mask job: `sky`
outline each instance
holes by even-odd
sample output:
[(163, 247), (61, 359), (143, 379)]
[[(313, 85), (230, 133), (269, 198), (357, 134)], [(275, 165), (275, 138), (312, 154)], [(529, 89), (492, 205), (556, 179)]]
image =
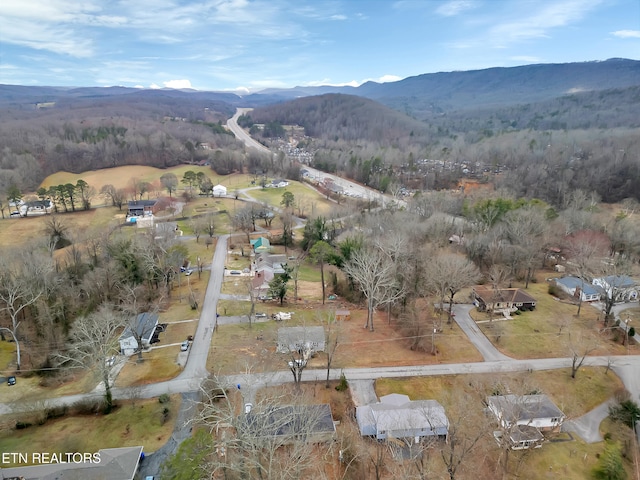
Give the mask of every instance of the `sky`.
[(51, 86), (119, 86), (150, 88), (188, 88), (213, 91), (253, 92), (268, 88), (327, 85), (359, 85), (367, 81), (388, 82), (426, 73), (461, 71), (532, 64), (595, 61), (616, 57), (640, 60), (640, 0), (131, 0), (0, 0), (0, 84)]

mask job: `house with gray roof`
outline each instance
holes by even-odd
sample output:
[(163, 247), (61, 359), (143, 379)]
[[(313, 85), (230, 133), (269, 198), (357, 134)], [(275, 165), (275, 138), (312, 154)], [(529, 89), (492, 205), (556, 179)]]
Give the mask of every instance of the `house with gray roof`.
[(630, 277), (626, 275), (612, 275), (603, 277), (595, 278), (591, 281), (594, 286), (599, 287), (607, 298), (613, 299), (614, 303), (628, 302), (638, 300), (639, 296), (637, 283)]
[(554, 281), (557, 286), (563, 291), (569, 295), (579, 299), (585, 302), (600, 301), (601, 294), (601, 290), (597, 288), (589, 282), (573, 276), (566, 276), (561, 278), (556, 278)]
[(96, 453), (91, 455), (91, 461), (87, 461), (81, 453), (72, 456), (67, 461), (58, 463), (50, 462), (33, 465), (4, 468), (0, 469), (0, 480), (18, 479), (24, 480), (134, 480), (137, 473), (143, 447), (137, 446), (135, 447), (127, 447), (103, 449)]
[(336, 430), (329, 404), (320, 404), (318, 405), (289, 405), (274, 407), (264, 411), (253, 409), (245, 415), (245, 421), (240, 428), (247, 428), (253, 435), (275, 439), (285, 444), (302, 439), (309, 442), (323, 442), (330, 441), (335, 435)]
[[(135, 354), (141, 348), (145, 348), (149, 347), (151, 343), (151, 339), (158, 324), (159, 316), (154, 313), (146, 312), (140, 314), (134, 319), (132, 318), (129, 324), (123, 332), (119, 340), (121, 353), (128, 356)], [(142, 345), (139, 346), (138, 339), (140, 339)]]
[(324, 328), (320, 326), (303, 326), (299, 327), (283, 327), (278, 329), (277, 338), (277, 353), (299, 352), (306, 351), (313, 353), (314, 352), (324, 351), (326, 338)]
[(407, 395), (393, 393), (380, 398), (380, 402), (356, 407), (356, 419), (362, 436), (374, 437), (379, 440), (392, 439), (401, 439), (410, 444), (420, 442), (423, 437), (440, 437), (445, 438), (448, 434), (449, 422), (443, 406), (435, 400), (419, 400), (411, 401)]
[(502, 430), (494, 432), (494, 436), (500, 445), (506, 441), (511, 449), (516, 450), (540, 447), (545, 438), (542, 432), (552, 432), (559, 431), (566, 417), (564, 413), (545, 394), (525, 395), (508, 395), (489, 396), (486, 401), (488, 409), (496, 418)]

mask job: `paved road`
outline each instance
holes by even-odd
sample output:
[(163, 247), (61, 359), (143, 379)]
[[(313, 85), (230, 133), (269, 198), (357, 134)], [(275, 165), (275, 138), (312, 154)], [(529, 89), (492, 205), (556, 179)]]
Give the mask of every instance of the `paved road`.
[[(510, 360), (510, 358), (498, 351), (481, 330), (476, 323), (471, 317), (469, 313), (474, 306), (471, 304), (454, 304), (452, 311), (456, 322), (464, 332), (468, 338), (478, 350), (486, 361), (497, 361)], [(447, 303), (444, 308), (449, 308)]]
[(252, 110), (252, 108), (238, 108), (234, 116), (227, 121), (227, 126), (234, 134), (238, 139), (244, 142), (247, 147), (253, 148), (262, 152), (272, 154), (271, 150), (258, 142), (251, 137), (248, 132), (247, 132), (237, 124), (237, 120), (239, 116)]

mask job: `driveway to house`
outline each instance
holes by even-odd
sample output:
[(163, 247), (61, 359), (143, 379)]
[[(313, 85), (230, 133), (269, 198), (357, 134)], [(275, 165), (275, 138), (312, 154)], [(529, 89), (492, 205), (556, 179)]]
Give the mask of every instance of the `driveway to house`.
[(575, 433), (581, 437), (586, 443), (595, 443), (603, 440), (599, 430), (600, 423), (609, 415), (609, 407), (616, 402), (612, 399), (609, 400), (600, 405), (581, 417), (564, 422), (562, 426), (562, 431), (566, 431)]
[(456, 322), (464, 332), (467, 337), (482, 355), (485, 361), (504, 361), (511, 360), (511, 358), (499, 352), (480, 329), (474, 320), (470, 317), (470, 311), (475, 307), (471, 304), (454, 304), (452, 310), (453, 315)]

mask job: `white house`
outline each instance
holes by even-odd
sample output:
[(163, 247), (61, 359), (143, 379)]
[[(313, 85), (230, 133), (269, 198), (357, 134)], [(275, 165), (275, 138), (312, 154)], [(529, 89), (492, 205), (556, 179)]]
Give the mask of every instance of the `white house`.
[(133, 355), (139, 351), (138, 338), (140, 338), (142, 345), (140, 348), (146, 348), (150, 346), (155, 329), (158, 324), (158, 315), (147, 312), (138, 315), (123, 332), (119, 340), (121, 353), (128, 356)]
[(600, 299), (601, 291), (585, 280), (585, 282), (579, 278), (571, 276), (566, 276), (564, 277), (555, 279), (555, 283), (564, 292), (576, 298), (580, 298), (581, 300), (586, 302), (597, 301)]
[(220, 184), (213, 186), (212, 193), (214, 197), (217, 197), (226, 196), (227, 194), (227, 188), (224, 186)]
[(604, 293), (608, 298), (613, 299), (614, 303), (635, 301), (638, 300), (638, 286), (634, 280), (630, 277), (625, 275), (611, 275), (606, 277), (594, 278), (592, 282), (595, 286), (600, 287)]
[(496, 417), (501, 426), (507, 428), (515, 424), (532, 426), (542, 431), (553, 431), (559, 429), (567, 416), (550, 400), (548, 396), (543, 394), (525, 395), (510, 395), (503, 395), (491, 396), (487, 398), (487, 405), (489, 409)]
[(544, 394), (526, 395), (518, 395), (508, 394), (487, 397), (487, 407), (495, 416), (498, 422), (504, 431), (494, 432), (494, 437), (500, 442), (504, 441), (502, 437), (505, 432), (508, 436), (511, 448), (515, 450), (539, 447), (544, 440), (543, 431), (559, 431), (566, 417), (562, 411)]
[(289, 185), (289, 182), (283, 179), (275, 179), (271, 181), (271, 186), (275, 188), (281, 188), (285, 187)]
[(421, 400), (411, 401), (408, 396), (394, 393), (381, 397), (379, 402), (372, 404), (356, 407), (356, 417), (361, 435), (374, 437), (379, 440), (391, 438), (402, 439), (410, 444), (418, 444), (423, 437), (446, 437), (448, 433), (449, 422), (442, 405), (434, 400)]

